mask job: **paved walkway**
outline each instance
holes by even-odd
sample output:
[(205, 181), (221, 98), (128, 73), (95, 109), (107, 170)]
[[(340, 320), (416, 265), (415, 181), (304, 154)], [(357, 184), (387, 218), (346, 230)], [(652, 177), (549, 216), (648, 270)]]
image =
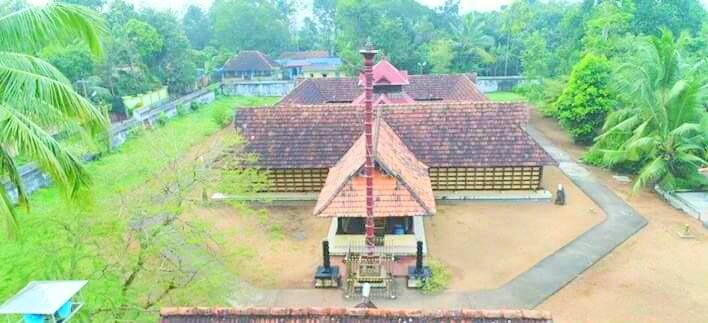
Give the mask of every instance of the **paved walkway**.
[[(626, 203), (593, 177), (589, 171), (574, 161), (561, 150), (553, 145), (535, 129), (529, 127), (528, 131), (559, 163), (560, 169), (606, 213), (606, 220), (596, 225), (559, 250), (548, 256), (528, 270), (497, 289), (468, 292), (448, 292), (433, 296), (421, 294), (415, 291), (406, 291), (404, 287), (400, 287), (401, 295), (397, 300), (376, 299), (375, 303), (380, 307), (433, 309), (441, 308), (534, 308), (558, 291), (646, 225), (647, 221)], [(249, 297), (236, 297), (232, 302), (241, 305), (282, 306), (352, 306), (360, 300), (344, 300), (341, 290), (297, 289), (263, 290), (246, 288), (242, 293)]]

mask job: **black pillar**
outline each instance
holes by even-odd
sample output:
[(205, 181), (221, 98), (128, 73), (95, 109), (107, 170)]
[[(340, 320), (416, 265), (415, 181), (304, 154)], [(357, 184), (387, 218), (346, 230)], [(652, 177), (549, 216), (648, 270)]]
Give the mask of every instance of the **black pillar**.
[(421, 241), (417, 241), (416, 252), (416, 270), (415, 268), (416, 273), (422, 273), (423, 267), (423, 242)]
[(323, 240), (322, 243), (323, 264), (324, 269), (328, 271), (329, 271), (331, 265), (330, 263), (329, 244), (327, 240)]

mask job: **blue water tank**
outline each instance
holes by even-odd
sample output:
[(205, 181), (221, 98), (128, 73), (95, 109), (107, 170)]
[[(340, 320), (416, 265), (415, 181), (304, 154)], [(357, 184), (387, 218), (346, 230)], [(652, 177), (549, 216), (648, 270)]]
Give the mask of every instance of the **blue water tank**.
[(29, 323), (43, 323), (45, 322), (44, 317), (45, 319), (44, 315), (36, 314), (24, 314), (23, 317), (24, 322)]
[(395, 235), (401, 235), (405, 234), (405, 229), (403, 225), (399, 224), (398, 224), (394, 226), (394, 230), (393, 231)]
[(72, 305), (71, 301), (68, 301), (57, 311), (56, 315), (60, 318), (64, 319), (68, 317), (71, 313), (72, 309)]

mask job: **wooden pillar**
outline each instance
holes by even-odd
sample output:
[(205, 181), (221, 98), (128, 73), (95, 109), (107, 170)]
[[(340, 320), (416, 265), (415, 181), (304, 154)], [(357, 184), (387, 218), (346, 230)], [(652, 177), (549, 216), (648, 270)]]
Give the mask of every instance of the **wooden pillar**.
[(364, 59), (365, 93), (365, 98), (364, 129), (366, 148), (366, 155), (364, 167), (364, 176), (366, 180), (366, 243), (369, 255), (373, 253), (375, 247), (374, 220), (374, 216), (373, 209), (374, 205), (373, 188), (373, 137), (373, 131), (372, 127), (373, 121), (373, 72), (374, 58), (377, 53), (368, 39), (367, 44), (360, 52)]

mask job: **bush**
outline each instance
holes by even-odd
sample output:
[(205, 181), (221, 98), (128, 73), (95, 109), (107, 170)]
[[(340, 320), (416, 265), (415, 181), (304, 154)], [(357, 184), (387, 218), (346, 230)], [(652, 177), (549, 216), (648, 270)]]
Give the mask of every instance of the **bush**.
[(568, 81), (566, 76), (562, 76), (556, 79), (545, 79), (543, 82), (543, 93), (542, 100), (537, 103), (539, 110), (545, 117), (558, 118), (558, 112), (555, 107), (555, 103), (562, 94), (566, 86)]
[(180, 116), (186, 115), (187, 113), (191, 112), (191, 111), (190, 107), (185, 104), (178, 104), (176, 108), (177, 114)]
[(530, 101), (535, 102), (540, 101), (543, 97), (543, 86), (541, 82), (535, 81), (530, 81), (518, 85), (513, 88), (512, 92), (516, 93), (529, 99)]
[(167, 115), (164, 111), (160, 113), (160, 114), (156, 121), (157, 125), (160, 126), (165, 126), (167, 123), (168, 117)]
[(451, 278), (451, 274), (445, 265), (439, 261), (434, 259), (429, 259), (426, 264), (431, 268), (432, 275), (430, 279), (426, 280), (423, 286), (422, 291), (427, 294), (438, 293), (443, 291), (448, 288), (449, 283)]
[(195, 101), (192, 101), (189, 106), (189, 108), (193, 111), (195, 111), (199, 109), (200, 108), (200, 104)]
[(613, 101), (608, 85), (610, 78), (610, 64), (604, 56), (598, 56), (590, 53), (585, 55), (581, 61), (574, 66), (567, 86), (562, 94), (554, 104), (561, 125), (569, 132), (576, 143), (591, 144), (602, 128), (607, 114), (611, 109)]
[(215, 123), (222, 127), (225, 127), (231, 123), (234, 115), (233, 108), (227, 106), (225, 107), (220, 107), (212, 111), (212, 118)]

